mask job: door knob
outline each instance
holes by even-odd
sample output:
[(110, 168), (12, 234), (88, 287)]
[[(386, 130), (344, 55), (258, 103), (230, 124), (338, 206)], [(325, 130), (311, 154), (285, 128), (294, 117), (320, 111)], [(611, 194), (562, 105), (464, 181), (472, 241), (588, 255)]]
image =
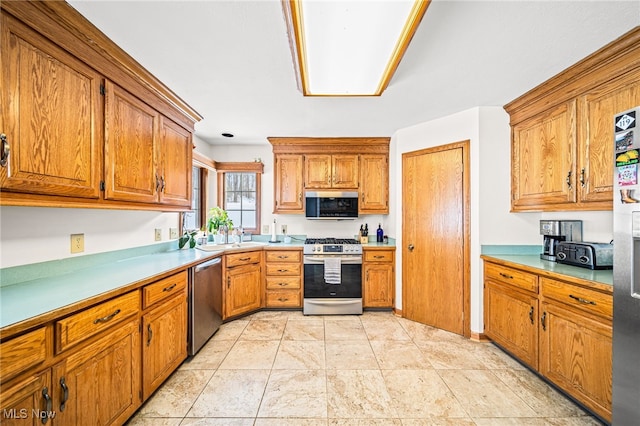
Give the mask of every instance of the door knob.
[(413, 251), (414, 247), (414, 246), (413, 244), (409, 244), (408, 246), (408, 250), (411, 251)]

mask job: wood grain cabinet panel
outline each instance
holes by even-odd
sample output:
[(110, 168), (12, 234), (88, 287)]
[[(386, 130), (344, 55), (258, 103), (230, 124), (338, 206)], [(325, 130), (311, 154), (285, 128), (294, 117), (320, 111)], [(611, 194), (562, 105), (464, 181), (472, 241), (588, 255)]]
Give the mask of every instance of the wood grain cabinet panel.
[[(22, 380), (8, 386), (3, 386), (0, 390), (0, 412), (3, 426), (42, 426), (45, 418), (50, 425), (50, 419), (55, 417), (57, 413), (54, 408), (52, 400), (51, 373), (51, 369), (47, 369), (39, 374), (32, 375), (28, 375)], [(33, 410), (38, 410), (44, 417), (33, 416)]]
[(50, 349), (50, 339), (48, 339), (45, 327), (40, 327), (35, 330), (9, 340), (0, 342), (0, 378), (4, 382), (29, 368), (43, 363), (49, 354)]
[(365, 248), (363, 251), (363, 266), (362, 270), (363, 278), (363, 307), (368, 308), (393, 308), (395, 297), (395, 250), (389, 250), (369, 249)]
[(374, 154), (367, 154), (365, 155), (360, 155), (360, 178), (359, 182), (360, 186), (360, 195), (359, 212), (362, 214), (389, 214), (389, 174), (388, 155)]
[(265, 306), (268, 308), (298, 308), (302, 306), (302, 254), (301, 250), (282, 250), (272, 251), (270, 250), (265, 252), (266, 262), (265, 269), (266, 273), (265, 280)]
[(359, 173), (359, 160), (358, 155), (350, 155), (308, 154), (304, 156), (305, 189), (354, 189), (358, 188)]
[(4, 12), (1, 17), (1, 54), (2, 69), (0, 133), (5, 134), (10, 150), (7, 166), (0, 167), (0, 189), (6, 191), (95, 199), (99, 198), (102, 167), (102, 98), (100, 92), (101, 76), (92, 69)]
[(160, 124), (160, 141), (158, 155), (160, 183), (159, 198), (160, 203), (165, 204), (190, 207), (191, 203), (192, 173), (192, 152), (191, 133), (179, 125), (165, 117), (161, 117)]
[(304, 159), (303, 155), (293, 154), (275, 154), (274, 159), (274, 213), (304, 213), (303, 190), (303, 167)]

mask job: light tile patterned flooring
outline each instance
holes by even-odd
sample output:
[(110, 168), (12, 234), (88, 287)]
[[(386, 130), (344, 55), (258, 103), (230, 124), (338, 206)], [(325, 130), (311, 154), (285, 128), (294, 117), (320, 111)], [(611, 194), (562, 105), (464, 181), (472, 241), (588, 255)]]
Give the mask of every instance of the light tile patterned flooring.
[(596, 425), (601, 424), (492, 344), (474, 342), (453, 334), (398, 317), (389, 312), (366, 312), (361, 316), (303, 316), (301, 312), (264, 311), (225, 324), (196, 356), (186, 361), (129, 421), (128, 425), (251, 425), (262, 426), (301, 425), (305, 426), (326, 425), (555, 425), (559, 426)]

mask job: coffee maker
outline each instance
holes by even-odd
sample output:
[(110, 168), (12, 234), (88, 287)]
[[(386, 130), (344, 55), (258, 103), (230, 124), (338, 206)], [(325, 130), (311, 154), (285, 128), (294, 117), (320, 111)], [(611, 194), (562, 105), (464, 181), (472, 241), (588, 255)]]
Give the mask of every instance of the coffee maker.
[(556, 261), (557, 246), (560, 241), (571, 241), (582, 242), (582, 221), (578, 220), (540, 220), (540, 234), (543, 235), (543, 253), (540, 254), (540, 258), (544, 260)]

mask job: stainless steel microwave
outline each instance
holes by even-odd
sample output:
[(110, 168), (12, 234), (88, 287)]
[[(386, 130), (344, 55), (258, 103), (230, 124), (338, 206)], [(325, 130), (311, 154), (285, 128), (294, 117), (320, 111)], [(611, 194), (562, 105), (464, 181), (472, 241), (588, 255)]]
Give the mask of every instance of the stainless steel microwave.
[(307, 219), (332, 219), (337, 220), (354, 219), (358, 218), (358, 192), (326, 191), (309, 191), (305, 193), (305, 214)]

